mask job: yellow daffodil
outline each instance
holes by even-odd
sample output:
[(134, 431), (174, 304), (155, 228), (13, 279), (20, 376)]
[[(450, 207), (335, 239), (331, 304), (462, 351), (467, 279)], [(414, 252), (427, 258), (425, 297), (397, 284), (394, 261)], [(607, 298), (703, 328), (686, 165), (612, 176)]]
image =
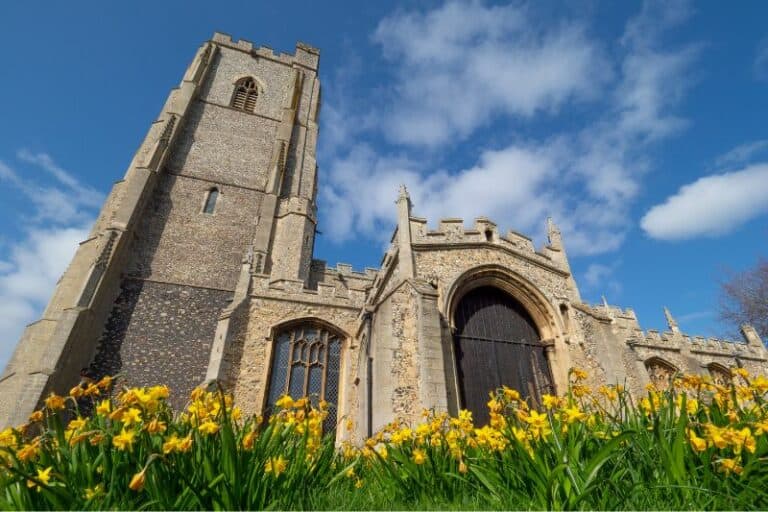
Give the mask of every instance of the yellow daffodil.
[(79, 430), (83, 428), (86, 424), (86, 420), (82, 418), (79, 417), (70, 421), (67, 427), (68, 430)]
[(272, 474), (276, 477), (283, 473), (287, 469), (288, 461), (281, 456), (271, 458), (266, 462), (265, 467), (265, 473)]
[(15, 433), (10, 427), (0, 431), (0, 447), (8, 447), (15, 446), (17, 442)]
[(207, 420), (199, 426), (198, 430), (202, 433), (209, 435), (215, 434), (220, 429), (219, 425), (209, 420)]
[(27, 486), (30, 488), (35, 488), (39, 492), (41, 489), (39, 482), (47, 486), (50, 480), (50, 473), (53, 467), (49, 467), (45, 469), (38, 469), (37, 471), (36, 478), (38, 482), (32, 480), (27, 480)]
[(575, 380), (579, 381), (584, 380), (588, 377), (588, 376), (587, 372), (579, 368), (572, 368), (571, 370), (571, 374)]
[(127, 431), (124, 427), (119, 435), (113, 436), (113, 446), (121, 451), (131, 450), (134, 441), (135, 435), (135, 431)]
[(177, 451), (182, 453), (187, 452), (192, 449), (192, 435), (191, 433), (179, 440), (176, 450)]
[(39, 448), (37, 442), (34, 442), (23, 445), (18, 451), (16, 455), (21, 461), (26, 462), (30, 461), (36, 458), (39, 452)]
[(98, 484), (91, 488), (85, 488), (85, 500), (91, 500), (103, 493), (103, 484)]
[(165, 422), (161, 421), (157, 418), (154, 418), (148, 423), (146, 428), (148, 433), (153, 434), (163, 433), (167, 430), (167, 426)]
[(284, 395), (278, 399), (275, 403), (275, 404), (278, 408), (285, 409), (289, 409), (293, 407), (294, 402), (292, 398), (288, 395)]
[(737, 474), (737, 475), (742, 473), (743, 469), (737, 460), (732, 458), (723, 458), (718, 461), (718, 470), (728, 475), (732, 473)]
[(562, 409), (563, 419), (567, 424), (571, 424), (578, 421), (583, 421), (587, 419), (588, 415), (581, 411), (578, 407), (574, 406), (575, 407), (566, 408)]
[(145, 474), (146, 468), (140, 472), (135, 474), (132, 478), (129, 484), (129, 489), (137, 492), (142, 490), (144, 487), (146, 479)]
[(102, 389), (106, 389), (110, 387), (112, 382), (112, 377), (110, 376), (104, 376), (103, 378), (98, 381), (96, 385), (100, 388)]
[(97, 405), (96, 410), (97, 414), (100, 415), (108, 415), (112, 410), (111, 400), (107, 399), (102, 401)]
[(250, 450), (253, 448), (256, 437), (256, 433), (254, 432), (249, 432), (243, 436), (242, 443), (244, 449), (246, 450)]
[(125, 410), (120, 420), (127, 426), (131, 426), (142, 422), (142, 414), (141, 410), (133, 407), (131, 407)]
[(542, 395), (542, 400), (544, 407), (548, 410), (554, 408), (558, 406), (560, 401), (558, 397), (548, 394)]
[(418, 449), (414, 449), (412, 456), (412, 459), (415, 464), (420, 465), (424, 464), (426, 462), (427, 458), (425, 451), (417, 448)]
[(511, 389), (505, 386), (503, 386), (502, 391), (505, 398), (509, 401), (518, 401), (522, 398), (521, 397), (519, 392), (513, 389)]
[(65, 408), (65, 401), (64, 397), (51, 393), (48, 398), (45, 399), (45, 406), (50, 410), (61, 410)]
[(688, 431), (688, 435), (689, 441), (693, 449), (697, 452), (704, 452), (707, 448), (707, 443), (705, 439), (698, 437), (695, 431), (691, 429)]

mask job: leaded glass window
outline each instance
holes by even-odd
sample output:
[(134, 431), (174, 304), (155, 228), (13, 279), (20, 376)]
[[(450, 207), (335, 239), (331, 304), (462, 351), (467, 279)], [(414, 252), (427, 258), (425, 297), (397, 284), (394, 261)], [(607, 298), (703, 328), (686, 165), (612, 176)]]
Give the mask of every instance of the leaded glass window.
[(321, 327), (310, 324), (305, 324), (281, 332), (276, 336), (274, 348), (268, 397), (268, 413), (272, 410), (274, 405), (281, 396), (288, 394), (295, 400), (307, 396), (315, 408), (322, 399), (329, 403), (327, 418), (324, 423), (324, 428), (327, 432), (335, 430), (339, 389), (339, 377), (341, 362), (341, 341), (339, 336)]

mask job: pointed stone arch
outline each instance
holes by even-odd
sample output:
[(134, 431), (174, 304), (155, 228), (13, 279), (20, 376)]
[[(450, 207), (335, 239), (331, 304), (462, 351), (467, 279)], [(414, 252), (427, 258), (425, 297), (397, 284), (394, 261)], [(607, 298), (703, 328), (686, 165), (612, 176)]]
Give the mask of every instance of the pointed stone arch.
[[(503, 266), (491, 264), (476, 267), (465, 271), (450, 285), (442, 303), (442, 312), (452, 332), (456, 332), (456, 308), (464, 296), (473, 290), (482, 287), (496, 288), (504, 292), (521, 305), (530, 317), (539, 335), (541, 344), (546, 347), (546, 354), (552, 376), (555, 393), (565, 392), (567, 388), (570, 359), (564, 339), (564, 330), (559, 313), (542, 292), (531, 282), (519, 274)], [(456, 357), (454, 353), (454, 369), (456, 366)]]
[(307, 395), (316, 403), (323, 399), (329, 403), (329, 413), (324, 425), (325, 430), (334, 430), (343, 410), (345, 378), (345, 370), (349, 356), (350, 335), (338, 326), (321, 318), (312, 316), (300, 316), (280, 322), (272, 326), (266, 339), (268, 348), (266, 360), (262, 409), (269, 414), (280, 396), (287, 394), (296, 399)]
[(720, 363), (712, 362), (706, 365), (706, 366), (713, 383), (717, 385), (729, 387), (732, 382), (732, 374), (730, 369)]
[(658, 356), (653, 356), (646, 360), (644, 364), (648, 373), (650, 381), (659, 390), (664, 390), (668, 389), (674, 376), (680, 371), (679, 368), (670, 362)]

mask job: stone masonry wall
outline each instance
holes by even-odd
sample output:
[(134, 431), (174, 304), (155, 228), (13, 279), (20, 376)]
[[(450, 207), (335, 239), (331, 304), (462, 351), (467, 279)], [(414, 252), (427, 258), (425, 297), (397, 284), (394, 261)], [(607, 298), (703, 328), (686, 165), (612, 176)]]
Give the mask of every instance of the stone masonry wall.
[(205, 377), (213, 337), (219, 312), (225, 307), (232, 293), (220, 290), (173, 285), (133, 279), (125, 279), (122, 284), (121, 291), (99, 342), (98, 352), (90, 368), (95, 377), (121, 374), (120, 386), (144, 386), (167, 384), (171, 390), (171, 403), (176, 408), (181, 407), (187, 400), (192, 389), (202, 383)]
[(378, 305), (374, 318), (370, 341), (371, 345), (373, 397), (373, 430), (375, 431), (399, 417), (408, 421), (417, 421), (421, 408), (421, 374), (419, 349), (418, 314), (418, 294), (409, 283), (403, 283), (389, 295)]
[(525, 259), (509, 253), (495, 246), (477, 247), (449, 247), (443, 250), (423, 250), (417, 247), (415, 253), (417, 276), (425, 281), (437, 283), (440, 294), (447, 292), (452, 283), (465, 272), (485, 264), (496, 264), (514, 271), (535, 285), (547, 298), (554, 306), (567, 297), (567, 282), (564, 276)]
[(256, 189), (261, 191), (265, 190), (277, 122), (273, 120), (227, 107), (205, 103), (198, 101), (192, 105), (179, 143), (176, 147), (168, 164), (169, 169), (173, 172), (213, 181)]
[(202, 211), (205, 199), (211, 186), (210, 182), (173, 175), (163, 175), (140, 223), (128, 272), (132, 275), (155, 280), (195, 286), (234, 290), (240, 270), (241, 261), (252, 238), (262, 194), (248, 189), (223, 185), (219, 185), (219, 194), (214, 214), (207, 214)]

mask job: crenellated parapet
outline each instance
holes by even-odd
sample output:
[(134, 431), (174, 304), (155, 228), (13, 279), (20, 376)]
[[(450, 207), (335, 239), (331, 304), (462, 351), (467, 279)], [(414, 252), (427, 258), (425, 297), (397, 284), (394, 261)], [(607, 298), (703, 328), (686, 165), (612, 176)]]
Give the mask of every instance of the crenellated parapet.
[(367, 268), (361, 271), (354, 270), (351, 264), (338, 263), (335, 268), (329, 268), (324, 260), (313, 260), (310, 267), (310, 276), (307, 287), (302, 280), (284, 279), (275, 279), (267, 274), (254, 274), (251, 286), (251, 294), (256, 296), (314, 302), (320, 300), (326, 301), (330, 304), (351, 307), (361, 307), (364, 303), (368, 291), (377, 277), (379, 270), (372, 268)]
[(706, 337), (686, 334), (681, 331), (668, 309), (664, 308), (669, 330), (661, 331), (654, 329), (643, 330), (640, 326), (635, 313), (631, 308), (624, 309), (604, 303), (601, 305), (573, 304), (574, 308), (589, 315), (600, 322), (611, 324), (621, 334), (627, 345), (633, 348), (664, 352), (683, 352), (698, 356), (712, 356), (718, 358), (737, 358), (764, 361), (768, 361), (768, 352), (751, 326), (742, 327), (743, 340), (730, 340), (714, 337)]
[(271, 48), (267, 46), (256, 46), (250, 41), (243, 39), (234, 42), (232, 38), (229, 34), (215, 32), (212, 38), (212, 42), (222, 46), (248, 53), (254, 56), (265, 58), (289, 65), (298, 64), (317, 71), (319, 60), (319, 50), (311, 46), (301, 42), (297, 43), (295, 52), (293, 55), (286, 53), (277, 53)]
[(537, 251), (531, 238), (512, 230), (508, 230), (505, 234), (501, 234), (496, 223), (485, 217), (476, 218), (472, 228), (465, 228), (465, 220), (458, 218), (444, 218), (439, 220), (437, 229), (429, 230), (427, 224), (427, 219), (416, 217), (410, 217), (411, 237), (414, 246), (468, 245), (487, 244), (502, 248), (544, 265), (559, 267), (563, 266), (558, 260), (552, 257), (552, 252), (561, 250), (546, 246)]

